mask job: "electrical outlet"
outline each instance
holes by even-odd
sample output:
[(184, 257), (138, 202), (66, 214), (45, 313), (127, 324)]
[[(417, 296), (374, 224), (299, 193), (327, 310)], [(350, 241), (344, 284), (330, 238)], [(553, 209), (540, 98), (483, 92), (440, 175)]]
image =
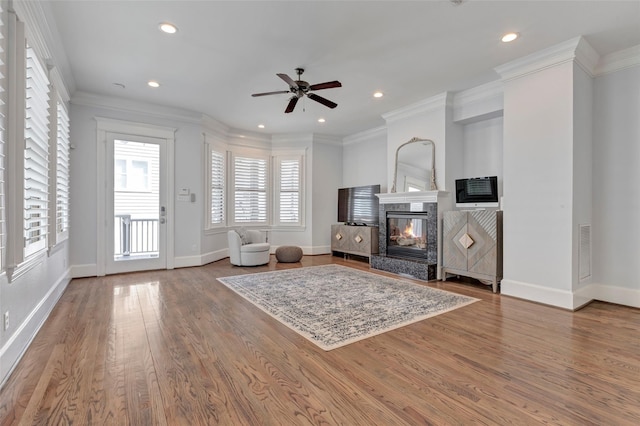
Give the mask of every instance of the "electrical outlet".
[(9, 319), (9, 311), (6, 311), (4, 314), (4, 329), (5, 331), (8, 330), (10, 324)]

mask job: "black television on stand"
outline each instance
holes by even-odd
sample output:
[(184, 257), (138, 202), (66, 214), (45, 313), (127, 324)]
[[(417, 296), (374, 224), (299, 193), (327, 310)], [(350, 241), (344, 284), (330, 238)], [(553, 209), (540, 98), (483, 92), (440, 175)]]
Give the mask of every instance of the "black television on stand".
[(373, 226), (379, 225), (379, 202), (378, 197), (374, 194), (379, 194), (381, 185), (371, 185), (342, 188), (338, 189), (338, 221), (350, 225)]

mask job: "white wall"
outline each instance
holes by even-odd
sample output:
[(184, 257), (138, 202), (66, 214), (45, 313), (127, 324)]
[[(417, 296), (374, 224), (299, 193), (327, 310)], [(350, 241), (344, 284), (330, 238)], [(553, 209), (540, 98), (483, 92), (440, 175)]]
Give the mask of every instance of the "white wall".
[(638, 244), (640, 240), (640, 169), (640, 75), (640, 65), (597, 77), (594, 84), (593, 172), (593, 282), (610, 287), (603, 290), (611, 297), (616, 297), (612, 294), (616, 289), (618, 296), (612, 301), (640, 306), (640, 251)]
[(374, 129), (373, 131), (365, 132), (347, 137), (343, 142), (343, 153), (342, 160), (343, 178), (341, 187), (348, 187), (381, 184), (381, 192), (388, 192), (387, 183), (388, 179), (387, 166), (387, 136), (386, 129)]
[(504, 277), (502, 284), (502, 293), (555, 305), (570, 307), (572, 303), (571, 289), (572, 277), (572, 234), (573, 121), (573, 62), (566, 62), (560, 65), (538, 71), (506, 82), (504, 92), (504, 215), (503, 232), (504, 238), (503, 253)]
[(462, 175), (457, 178), (465, 178), (487, 176), (498, 176), (499, 192), (502, 195), (503, 171), (503, 118), (502, 116), (463, 125), (463, 164)]
[[(73, 147), (71, 161), (71, 208), (72, 226), (70, 231), (71, 249), (70, 256), (71, 263), (74, 267), (74, 276), (92, 275), (96, 273), (97, 260), (96, 199), (97, 178), (96, 174), (97, 158), (97, 123), (94, 117), (102, 117), (177, 128), (175, 142), (175, 188), (189, 188), (196, 196), (195, 203), (175, 202), (174, 230), (175, 234), (174, 250), (176, 258), (193, 256), (199, 254), (201, 237), (203, 226), (203, 189), (202, 128), (195, 120), (191, 122), (183, 121), (178, 118), (171, 119), (169, 114), (147, 114), (131, 110), (131, 104), (119, 104), (119, 100), (103, 100), (109, 107), (92, 105), (95, 99), (84, 94), (78, 94), (72, 99), (71, 116), (72, 129), (71, 140)], [(158, 110), (151, 106), (147, 106), (148, 111)], [(173, 117), (180, 116), (173, 110)]]
[(316, 139), (313, 144), (312, 165), (312, 188), (311, 192), (312, 202), (312, 211), (310, 225), (312, 229), (312, 244), (315, 254), (326, 253), (331, 253), (331, 225), (337, 222), (337, 199), (338, 189), (341, 185), (343, 180), (342, 171), (342, 144), (338, 141), (323, 141)]

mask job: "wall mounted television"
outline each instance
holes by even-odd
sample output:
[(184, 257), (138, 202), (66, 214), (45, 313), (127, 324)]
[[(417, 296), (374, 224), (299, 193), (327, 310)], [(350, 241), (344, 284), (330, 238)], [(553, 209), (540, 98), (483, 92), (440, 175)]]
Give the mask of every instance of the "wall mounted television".
[(456, 187), (456, 207), (469, 208), (478, 208), (499, 207), (497, 176), (491, 176), (487, 177), (481, 177), (458, 179), (455, 181)]
[(379, 225), (379, 201), (375, 194), (379, 194), (381, 185), (372, 185), (342, 188), (338, 189), (338, 221), (347, 224), (352, 225), (375, 226)]

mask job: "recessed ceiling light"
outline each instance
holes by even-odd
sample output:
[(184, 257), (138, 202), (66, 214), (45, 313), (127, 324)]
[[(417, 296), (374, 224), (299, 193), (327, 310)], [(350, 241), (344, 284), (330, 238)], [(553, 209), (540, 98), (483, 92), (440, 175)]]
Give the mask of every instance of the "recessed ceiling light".
[(151, 80), (147, 83), (150, 87), (154, 88), (158, 88), (160, 85), (157, 81)]
[(177, 27), (174, 25), (170, 23), (164, 22), (166, 23), (161, 23), (159, 26), (160, 30), (168, 34), (175, 34), (177, 31)]
[(378, 98), (380, 98), (384, 96), (384, 94), (382, 92), (378, 91), (373, 94), (373, 97)]
[(501, 41), (507, 43), (515, 40), (518, 38), (518, 34), (514, 32), (509, 32), (511, 33), (507, 33), (502, 36)]
[(265, 128), (265, 125), (264, 124), (260, 124), (259, 123), (258, 128), (263, 129)]
[(323, 118), (319, 118), (317, 121), (320, 123), (325, 123), (326, 120)]

